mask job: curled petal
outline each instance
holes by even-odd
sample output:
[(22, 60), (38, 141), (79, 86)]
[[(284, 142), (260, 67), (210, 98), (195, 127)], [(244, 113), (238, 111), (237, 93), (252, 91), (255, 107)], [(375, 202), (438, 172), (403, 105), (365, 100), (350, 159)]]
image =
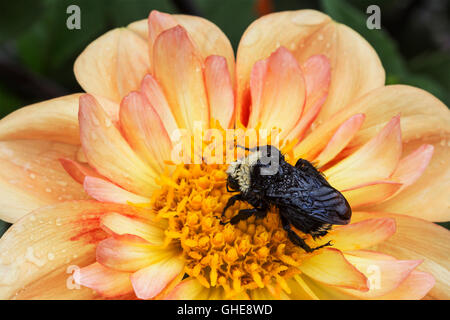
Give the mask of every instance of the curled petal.
[(163, 93), (161, 88), (157, 82), (152, 75), (149, 74), (144, 77), (141, 84), (141, 88), (140, 92), (143, 94), (154, 109), (163, 123), (165, 129), (170, 137), (178, 128), (178, 126), (173, 115), (166, 98)]
[[(256, 83), (255, 89), (251, 88), (255, 93), (252, 92), (252, 114), (250, 115), (249, 126), (255, 127), (259, 121), (263, 128), (272, 129), (273, 127), (280, 128), (288, 132), (292, 129), (299, 120), (302, 114), (306, 98), (306, 87), (304, 78), (300, 66), (290, 52), (285, 47), (280, 47), (267, 59), (267, 63), (263, 64), (265, 71), (259, 73), (256, 69), (252, 74), (256, 77), (261, 77), (252, 80), (251, 84)], [(259, 68), (257, 64), (255, 68)]]
[(156, 175), (134, 152), (122, 136), (118, 129), (110, 123), (111, 121), (93, 97), (89, 95), (85, 95), (80, 98), (80, 109), (79, 113), (80, 129), (80, 134), (84, 152), (91, 166), (95, 168), (98, 172), (127, 190), (140, 195), (150, 195), (155, 187), (154, 179)]
[(121, 104), (120, 115), (120, 119), (121, 127), (127, 140), (138, 155), (156, 171), (162, 172), (164, 167), (164, 160), (170, 160), (171, 145), (171, 141), (163, 123), (153, 107), (141, 93), (137, 92), (132, 92), (123, 99)]
[(189, 278), (182, 281), (172, 290), (169, 293), (165, 298), (167, 300), (204, 300), (208, 298), (209, 292), (212, 289), (209, 289), (200, 284), (196, 279), (191, 279)]
[(112, 183), (102, 179), (94, 177), (87, 176), (84, 181), (83, 185), (86, 192), (93, 198), (101, 202), (108, 202), (121, 204), (136, 203), (149, 203), (150, 199), (136, 195), (117, 186)]
[[(386, 125), (394, 116), (401, 114), (402, 134), (402, 139), (405, 146), (411, 143), (416, 145), (415, 140), (421, 140), (427, 137), (438, 137), (442, 138), (442, 134), (447, 131), (450, 113), (447, 107), (432, 95), (420, 89), (403, 85), (391, 85), (374, 90), (352, 103), (319, 126), (299, 144), (295, 150), (296, 158), (300, 157), (312, 160), (325, 146), (342, 123), (355, 114), (362, 113), (366, 115), (364, 123), (348, 147), (350, 153), (359, 148), (374, 137), (382, 126)], [(422, 108), (425, 104), (428, 108)]]
[(355, 208), (363, 206), (381, 202), (387, 199), (392, 196), (396, 193), (402, 188), (403, 184), (390, 181), (374, 181), (376, 182), (371, 182), (343, 190), (342, 189), (342, 193), (345, 197), (349, 203), (352, 208)]
[(204, 126), (209, 125), (209, 110), (203, 78), (203, 62), (201, 57), (189, 38), (185, 28), (178, 26), (161, 33), (155, 41), (154, 50), (154, 73), (163, 90), (175, 118), (179, 127), (193, 130), (194, 122), (198, 122)]
[(164, 240), (164, 230), (166, 226), (161, 223), (156, 223), (152, 220), (139, 218), (126, 216), (112, 212), (114, 213), (109, 213), (101, 217), (101, 226), (105, 231), (114, 236), (131, 235), (141, 238), (154, 245), (162, 245)]
[(18, 109), (7, 116), (0, 120), (0, 140), (26, 140), (24, 139), (56, 141), (75, 145), (80, 143), (77, 117), (78, 107), (78, 100), (81, 94), (73, 94), (38, 103)]
[(336, 131), (324, 149), (317, 157), (314, 161), (317, 162), (316, 166), (320, 167), (332, 160), (345, 148), (358, 131), (363, 123), (365, 118), (364, 114), (356, 114), (344, 122)]
[(433, 154), (434, 146), (425, 144), (410, 154), (406, 157), (400, 160), (398, 166), (390, 178), (394, 181), (398, 181), (406, 187), (413, 184), (422, 174), (428, 165), (430, 161)]
[(331, 185), (341, 190), (357, 185), (373, 181), (382, 180), (389, 177), (395, 169), (399, 161), (402, 150), (401, 137), (400, 119), (398, 115), (392, 119), (379, 133), (379, 134), (354, 153), (329, 169), (324, 172), (327, 177)]
[(362, 272), (365, 274), (369, 281), (369, 291), (365, 292), (349, 289), (341, 289), (347, 293), (352, 294), (360, 298), (375, 298), (389, 293), (396, 289), (400, 284), (408, 278), (411, 273), (422, 261), (420, 260), (399, 260), (391, 259), (383, 260), (378, 256), (373, 259), (368, 258), (368, 252), (365, 252), (363, 257), (359, 257), (358, 250), (350, 253), (345, 254), (346, 259)]
[(77, 150), (77, 146), (55, 142), (35, 140), (0, 141), (0, 204), (2, 208), (0, 218), (10, 222), (14, 222), (31, 211), (40, 207), (69, 200), (79, 200), (88, 198), (80, 185), (69, 176), (58, 161), (60, 157), (74, 158)]
[[(447, 144), (450, 139), (450, 134), (447, 134), (442, 137), (437, 134), (433, 137), (420, 139), (406, 144), (405, 154), (411, 154), (420, 148), (424, 143), (433, 145), (434, 151), (430, 162), (419, 178), (411, 185), (403, 190), (392, 198), (382, 203), (371, 206), (369, 211), (381, 211), (401, 213), (431, 221), (450, 221), (450, 198), (445, 190), (450, 190), (450, 167), (447, 160), (450, 159), (450, 149)], [(420, 166), (418, 163), (418, 172), (412, 173), (410, 178), (417, 177), (420, 171)], [(423, 156), (424, 163), (427, 157), (426, 152)]]
[(75, 271), (74, 278), (77, 283), (99, 292), (103, 297), (116, 297), (128, 294), (133, 291), (130, 280), (130, 274), (125, 272), (120, 272), (107, 268), (97, 262)]
[(266, 58), (279, 46), (284, 46), (293, 52), (298, 61), (302, 64), (313, 55), (322, 54), (330, 60), (332, 70), (330, 87), (327, 100), (319, 117), (323, 120), (344, 107), (350, 102), (370, 91), (384, 85), (385, 75), (382, 65), (374, 49), (360, 36), (348, 27), (332, 22), (329, 17), (319, 12), (311, 10), (300, 10), (269, 14), (253, 22), (244, 33), (238, 48), (236, 68), (237, 72), (237, 105), (238, 119), (245, 124), (248, 116), (249, 100), (249, 81), (251, 70), (256, 61)]
[(102, 240), (97, 247), (96, 255), (97, 261), (104, 266), (118, 271), (131, 272), (135, 272), (150, 265), (167, 258), (175, 255), (175, 252), (164, 248), (157, 248), (141, 238), (128, 235), (124, 235)]
[(385, 300), (418, 300), (424, 298), (428, 292), (432, 289), (436, 282), (433, 276), (428, 273), (424, 272), (417, 271), (413, 271), (397, 288), (390, 292), (382, 296), (378, 297), (378, 299)]
[(230, 42), (224, 33), (213, 23), (201, 17), (186, 15), (171, 15), (153, 10), (150, 14), (148, 20), (143, 20), (132, 23), (128, 27), (142, 36), (142, 38), (147, 39), (150, 33), (149, 49), (153, 46), (156, 39), (159, 34), (177, 25), (180, 25), (187, 30), (190, 38), (195, 44), (203, 59), (211, 55), (218, 55), (226, 58), (228, 67), (232, 81), (234, 78), (234, 52)]
[(95, 262), (95, 248), (98, 242), (106, 238), (106, 233), (100, 229), (99, 218), (106, 212), (114, 211), (132, 215), (134, 211), (128, 206), (105, 204), (93, 201), (72, 201), (41, 208), (27, 215), (14, 224), (2, 237), (0, 241), (0, 249), (2, 253), (0, 269), (2, 273), (0, 288), (0, 298), (5, 299), (13, 298), (23, 299), (91, 299), (97, 296), (91, 290), (81, 289), (73, 282), (72, 273), (79, 268)]
[(448, 253), (450, 250), (450, 233), (447, 229), (425, 220), (404, 215), (391, 214), (379, 212), (374, 213), (354, 212), (352, 217), (356, 220), (367, 219), (375, 214), (379, 217), (389, 217), (395, 219), (397, 227), (396, 233), (389, 239), (375, 246), (375, 250), (392, 255), (400, 259), (423, 259), (420, 269), (434, 276), (437, 282), (428, 294), (428, 298), (447, 300), (450, 298), (449, 290), (450, 276), (450, 262), (448, 258)]
[(68, 174), (76, 181), (81, 184), (83, 184), (86, 177), (87, 176), (102, 178), (97, 172), (88, 165), (72, 160), (68, 158), (60, 158), (59, 161)]
[(154, 264), (138, 271), (132, 274), (131, 281), (137, 297), (143, 299), (150, 299), (154, 298), (163, 292), (169, 286), (176, 284), (181, 280), (180, 275), (184, 268), (184, 261), (179, 258), (172, 258)]
[(322, 106), (319, 102), (317, 104), (313, 106), (306, 111), (304, 113), (300, 119), (300, 120), (296, 125), (291, 131), (287, 137), (286, 139), (292, 140), (296, 139), (297, 141), (302, 139), (305, 134), (318, 115)]
[(329, 59), (323, 55), (319, 54), (309, 57), (302, 65), (302, 70), (305, 78), (307, 95), (305, 107), (305, 112), (319, 104), (322, 105), (325, 101), (328, 94), (331, 77), (331, 68)]
[(149, 15), (147, 22), (147, 33), (149, 44), (149, 53), (150, 61), (153, 62), (153, 52), (154, 44), (158, 36), (164, 31), (172, 28), (178, 25), (177, 21), (176, 21), (172, 15), (154, 10), (152, 10)]
[(209, 56), (205, 62), (205, 83), (210, 107), (211, 119), (218, 120), (222, 127), (226, 129), (230, 127), (234, 111), (234, 96), (232, 82), (227, 66), (226, 58), (218, 56)]
[[(365, 275), (359, 271), (345, 259), (343, 254), (338, 249), (323, 249), (320, 253), (303, 262), (299, 268), (306, 275), (322, 283), (334, 286), (349, 288), (351, 288), (362, 291), (368, 291), (368, 286), (367, 279)], [(333, 269), (329, 267), (333, 265)]]
[(373, 218), (354, 223), (331, 230), (327, 235), (321, 238), (319, 244), (324, 244), (331, 240), (334, 248), (344, 251), (368, 248), (384, 241), (391, 237), (395, 232), (396, 228), (394, 219), (388, 218)]
[(75, 62), (74, 71), (77, 80), (86, 92), (102, 96), (116, 102), (120, 102), (121, 98), (130, 91), (138, 89), (141, 81), (145, 74), (149, 73), (149, 63), (146, 42), (135, 33), (125, 28), (121, 28), (112, 30), (94, 41), (82, 52)]

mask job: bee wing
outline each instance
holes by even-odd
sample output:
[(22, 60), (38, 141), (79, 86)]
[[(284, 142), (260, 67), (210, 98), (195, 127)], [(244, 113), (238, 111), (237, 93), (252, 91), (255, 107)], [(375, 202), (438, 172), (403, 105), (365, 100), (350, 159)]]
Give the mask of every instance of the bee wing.
[(346, 200), (340, 192), (328, 185), (324, 185), (310, 190), (296, 187), (289, 188), (281, 194), (267, 194), (271, 198), (271, 202), (280, 207), (287, 207), (292, 210), (295, 210), (299, 214), (309, 216), (314, 219), (327, 223), (334, 224), (346, 224), (350, 221), (351, 215), (351, 208)]

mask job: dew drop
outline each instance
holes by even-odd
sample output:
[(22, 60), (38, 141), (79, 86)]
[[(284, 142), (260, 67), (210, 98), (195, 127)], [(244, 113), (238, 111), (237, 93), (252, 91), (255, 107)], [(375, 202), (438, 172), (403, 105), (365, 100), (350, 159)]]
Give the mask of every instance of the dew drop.
[(30, 262), (34, 264), (39, 267), (41, 267), (46, 264), (44, 263), (46, 262), (45, 259), (40, 259), (34, 255), (34, 250), (32, 247), (28, 247), (26, 252), (25, 259)]
[(111, 127), (112, 123), (112, 122), (109, 118), (105, 118), (105, 125), (107, 128)]
[(62, 186), (67, 186), (68, 183), (65, 181), (59, 181), (56, 183)]

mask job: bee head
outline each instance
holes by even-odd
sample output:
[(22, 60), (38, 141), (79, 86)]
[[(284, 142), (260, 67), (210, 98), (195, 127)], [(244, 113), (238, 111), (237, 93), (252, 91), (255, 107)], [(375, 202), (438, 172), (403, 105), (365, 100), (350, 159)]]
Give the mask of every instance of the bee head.
[(228, 188), (234, 191), (238, 190), (242, 192), (246, 192), (249, 190), (251, 181), (251, 174), (260, 157), (260, 152), (254, 152), (249, 155), (236, 161), (231, 163), (228, 168), (227, 171), (228, 176), (227, 183)]
[[(256, 148), (250, 149), (251, 153), (247, 156), (240, 159), (230, 164), (227, 170), (228, 177), (227, 182), (228, 188), (234, 191), (246, 192), (250, 189), (251, 183), (251, 176), (255, 174), (257, 175), (262, 174), (266, 175), (270, 174), (274, 174), (278, 172), (279, 163), (284, 160), (284, 157), (277, 148), (268, 145), (266, 146), (258, 147), (258, 151)], [(270, 169), (273, 169), (275, 163), (275, 170), (271, 173)]]

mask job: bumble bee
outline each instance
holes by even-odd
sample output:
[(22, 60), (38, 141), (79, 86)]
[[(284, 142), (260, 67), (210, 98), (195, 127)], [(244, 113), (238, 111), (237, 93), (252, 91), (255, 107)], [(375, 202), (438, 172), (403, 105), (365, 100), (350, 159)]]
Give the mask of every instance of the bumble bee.
[(339, 225), (349, 224), (352, 212), (351, 208), (343, 195), (329, 184), (322, 174), (308, 161), (300, 158), (294, 166), (286, 162), (284, 157), (278, 149), (270, 145), (262, 147), (248, 148), (240, 147), (252, 152), (248, 155), (230, 164), (227, 170), (227, 192), (240, 192), (231, 197), (224, 208), (222, 217), (230, 206), (234, 205), (236, 201), (243, 201), (249, 203), (253, 208), (240, 210), (238, 214), (230, 219), (229, 223), (234, 224), (246, 219), (253, 215), (257, 218), (264, 218), (271, 207), (277, 208), (280, 216), (283, 228), (292, 243), (303, 248), (307, 253), (332, 244), (329, 242), (320, 246), (312, 248), (298, 235), (291, 229), (291, 225), (306, 234), (310, 234), (314, 239), (324, 236), (334, 224)]

